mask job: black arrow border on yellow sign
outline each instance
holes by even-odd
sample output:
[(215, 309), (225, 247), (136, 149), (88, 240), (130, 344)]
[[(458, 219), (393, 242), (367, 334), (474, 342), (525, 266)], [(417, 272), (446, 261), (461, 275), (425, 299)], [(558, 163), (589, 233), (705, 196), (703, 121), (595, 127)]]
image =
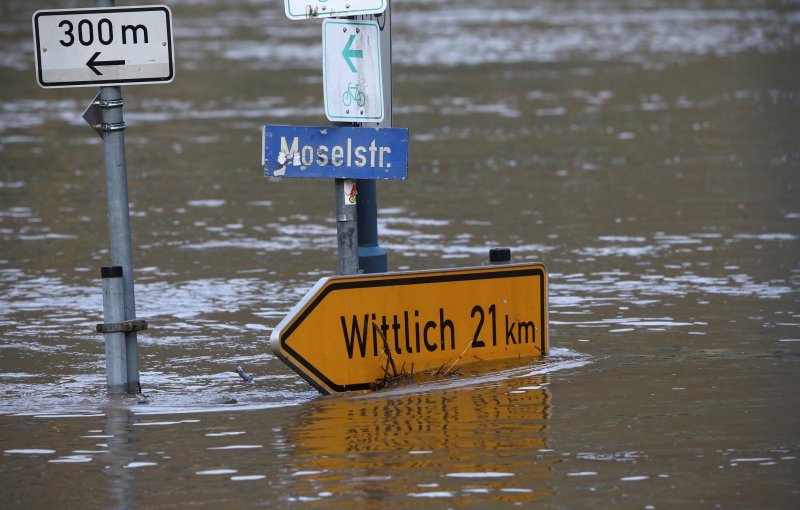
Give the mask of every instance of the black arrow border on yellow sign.
[(273, 331), (271, 341), (274, 353), (313, 386), (322, 393), (368, 390), (372, 381), (349, 385), (339, 385), (332, 381), (286, 343), (292, 334), (325, 298), (329, 293), (340, 290), (381, 287), (389, 287), (424, 284), (493, 279), (537, 276), (541, 278), (542, 285), (540, 286), (542, 350), (545, 355), (548, 351), (547, 290), (546, 268), (542, 263), (528, 264), (458, 268), (412, 272), (403, 272), (331, 277), (322, 278), (306, 295), (297, 306)]

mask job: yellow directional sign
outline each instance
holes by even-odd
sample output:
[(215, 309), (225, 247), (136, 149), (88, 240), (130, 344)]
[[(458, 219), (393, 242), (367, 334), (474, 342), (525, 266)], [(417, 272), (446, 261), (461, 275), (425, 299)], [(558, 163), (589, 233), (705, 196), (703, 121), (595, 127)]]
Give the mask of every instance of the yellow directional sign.
[(473, 361), (546, 355), (548, 349), (547, 330), (547, 279), (545, 266), (539, 264), (510, 264), (498, 266), (334, 277), (321, 279), (278, 325), (271, 335), (271, 346), (276, 355), (324, 394), (366, 389), (386, 375), (388, 365), (394, 365), (393, 370), (417, 373), (441, 369)]

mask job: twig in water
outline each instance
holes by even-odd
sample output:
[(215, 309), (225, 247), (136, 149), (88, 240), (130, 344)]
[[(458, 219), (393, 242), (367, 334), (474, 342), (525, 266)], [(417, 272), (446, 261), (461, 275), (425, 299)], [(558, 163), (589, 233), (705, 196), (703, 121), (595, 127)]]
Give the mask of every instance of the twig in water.
[(451, 371), (462, 358), (467, 351), (472, 345), (472, 341), (471, 342), (470, 340), (465, 348), (458, 357), (442, 375), (448, 375)]
[(382, 330), (373, 322), (372, 324), (375, 333), (379, 335), (382, 340), (384, 352), (387, 356), (392, 369), (393, 377), (397, 377), (398, 373), (397, 372), (395, 363), (391, 352), (389, 348), (388, 343), (384, 334)]
[[(379, 365), (383, 371), (383, 376), (371, 383), (371, 389), (376, 390), (398, 385), (402, 382), (408, 381), (413, 378), (414, 365), (412, 364), (410, 374), (406, 373), (405, 368), (405, 362), (401, 367), (400, 372), (398, 373), (394, 359), (383, 331), (374, 324), (373, 325), (375, 332), (382, 340), (383, 346), (383, 352), (388, 357), (385, 365), (379, 361)], [(390, 367), (392, 372), (389, 374)]]

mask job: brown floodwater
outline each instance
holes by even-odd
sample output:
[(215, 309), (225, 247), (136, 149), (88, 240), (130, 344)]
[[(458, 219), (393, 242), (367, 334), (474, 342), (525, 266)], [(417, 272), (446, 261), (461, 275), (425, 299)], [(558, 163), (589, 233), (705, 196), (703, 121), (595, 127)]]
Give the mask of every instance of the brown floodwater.
[[(409, 180), (378, 183), (379, 235), (392, 271), (486, 265), (490, 247), (509, 246), (515, 261), (542, 261), (549, 269), (551, 354), (544, 359), (466, 367), (456, 377), (430, 378), (379, 392), (323, 397), (270, 353), (270, 331), (317, 280), (337, 270), (333, 182), (265, 179), (260, 163), (261, 125), (323, 125), (320, 22), (288, 21), (279, 1), (168, 0), (174, 19), (177, 76), (172, 84), (123, 87), (137, 310), (151, 328), (139, 334), (142, 395), (109, 398), (105, 392), (103, 339), (93, 329), (103, 319), (99, 267), (109, 264), (102, 141), (80, 118), (96, 88), (40, 89), (35, 78), (31, 18), (36, 9), (91, 6), (89, 1), (6, 0), (0, 4), (0, 487), (2, 508), (344, 507), (799, 508), (800, 496), (800, 4), (795, 0), (509, 1), (398, 1), (393, 7), (394, 125), (411, 129)], [(255, 384), (242, 384), (236, 366), (254, 375)]]

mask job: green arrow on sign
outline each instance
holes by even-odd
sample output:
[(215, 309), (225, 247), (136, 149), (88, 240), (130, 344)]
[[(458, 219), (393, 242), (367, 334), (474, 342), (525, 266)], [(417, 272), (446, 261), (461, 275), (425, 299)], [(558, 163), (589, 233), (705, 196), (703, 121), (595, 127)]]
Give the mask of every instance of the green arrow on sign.
[(351, 59), (354, 58), (363, 58), (363, 51), (351, 49), (352, 44), (355, 39), (356, 35), (350, 35), (350, 36), (342, 52), (342, 56), (344, 57), (345, 61), (352, 72), (357, 72), (357, 71)]

